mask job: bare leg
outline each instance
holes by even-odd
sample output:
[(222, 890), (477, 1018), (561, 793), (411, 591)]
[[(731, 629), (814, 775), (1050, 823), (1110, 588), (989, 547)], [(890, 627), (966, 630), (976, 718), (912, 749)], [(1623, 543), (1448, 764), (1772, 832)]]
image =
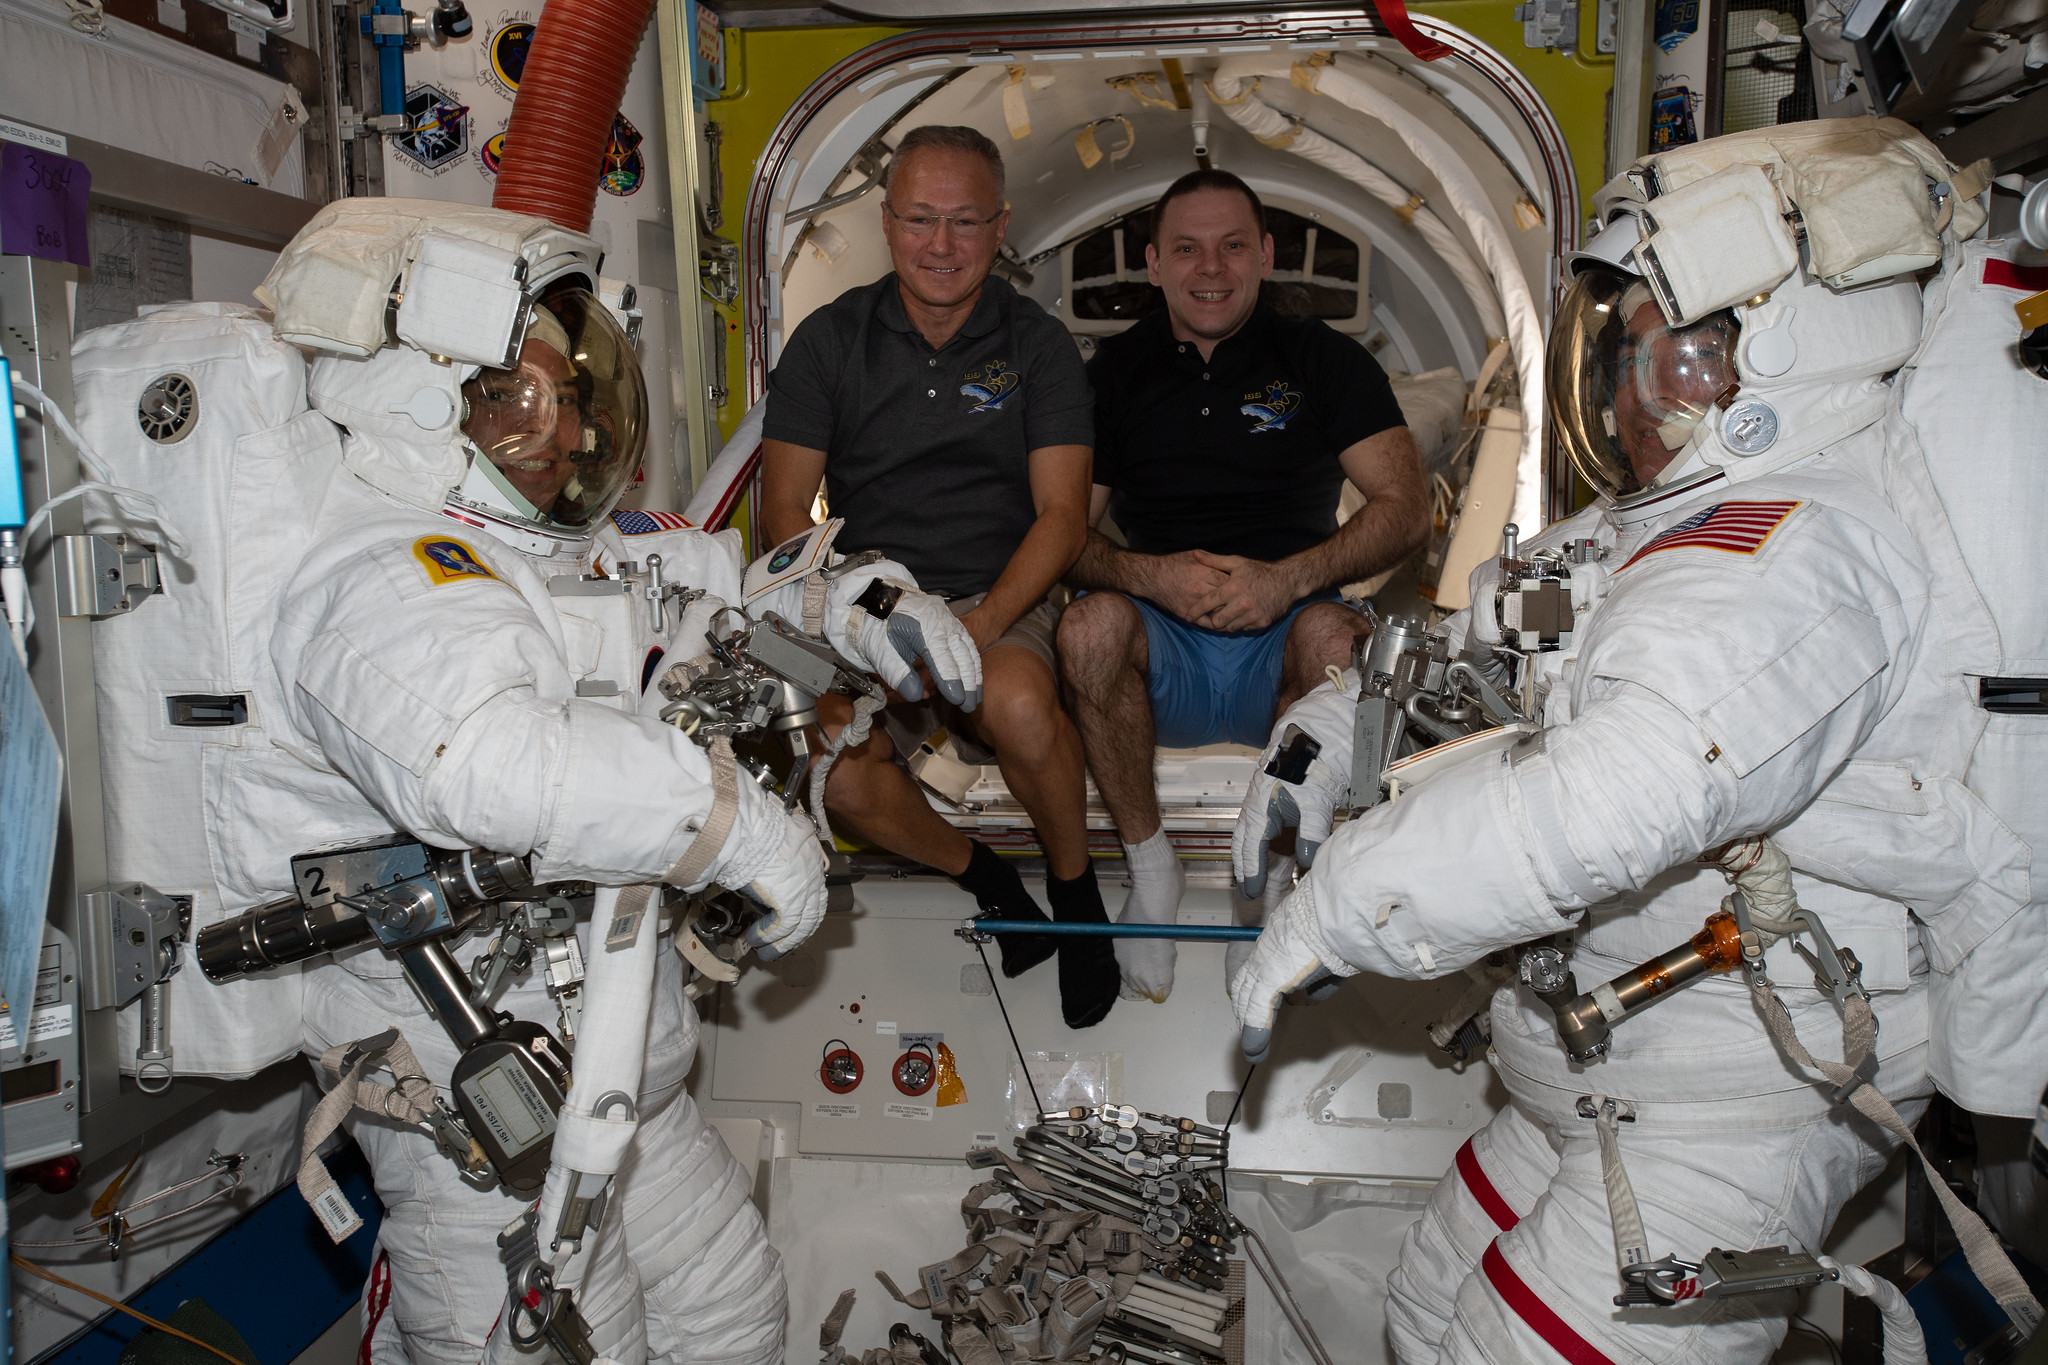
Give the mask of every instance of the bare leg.
[(978, 738), (994, 750), (1007, 785), (1031, 815), (1053, 876), (1067, 881), (1081, 876), (1088, 863), (1084, 756), (1080, 735), (1059, 704), (1057, 681), (1042, 659), (1027, 649), (995, 646), (983, 654), (984, 698), (979, 708), (968, 717)]
[[(913, 780), (893, 762), (893, 745), (878, 724), (865, 743), (843, 750), (827, 779), (825, 797), (828, 814), (836, 825), (872, 844), (956, 877), (967, 870), (972, 851), (971, 841), (934, 811)], [(852, 718), (851, 702), (833, 693), (817, 699), (822, 728), (830, 739)]]
[(1341, 670), (1349, 666), (1355, 640), (1371, 633), (1370, 621), (1359, 613), (1337, 602), (1318, 602), (1304, 609), (1295, 619), (1284, 646), (1282, 675), (1274, 718), (1308, 692), (1326, 681), (1326, 668), (1332, 665)]
[(1135, 605), (1119, 593), (1097, 592), (1073, 601), (1062, 616), (1058, 634), (1058, 653), (1071, 709), (1097, 786), (1125, 844), (1148, 841), (1161, 827), (1153, 767), (1155, 733), (1147, 684), (1149, 654), (1143, 621)]

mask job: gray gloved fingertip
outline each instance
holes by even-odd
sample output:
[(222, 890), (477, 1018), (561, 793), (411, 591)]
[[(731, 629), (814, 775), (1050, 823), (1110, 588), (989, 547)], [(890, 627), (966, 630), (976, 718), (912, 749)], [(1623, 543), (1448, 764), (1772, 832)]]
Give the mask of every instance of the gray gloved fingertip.
[(1246, 899), (1256, 899), (1262, 895), (1266, 884), (1266, 875), (1263, 870), (1254, 876), (1243, 880), (1240, 884), (1240, 895)]
[(980, 686), (967, 691), (964, 702), (959, 703), (964, 711), (973, 712), (979, 707), (983, 694), (983, 690)]
[(1246, 1027), (1242, 1030), (1240, 1044), (1243, 1054), (1248, 1062), (1254, 1064), (1264, 1063), (1270, 1051), (1271, 1041), (1271, 1029)]
[(1321, 841), (1314, 841), (1303, 839), (1297, 839), (1297, 862), (1305, 870), (1312, 868), (1317, 851), (1321, 846)]
[(960, 680), (942, 677), (936, 680), (938, 688), (947, 701), (957, 706), (963, 706), (968, 696)]
[(776, 944), (762, 944), (753, 949), (758, 960), (765, 963), (776, 961), (784, 955), (784, 950)]
[(925, 694), (922, 681), (913, 670), (893, 688), (905, 700), (914, 702), (923, 700)]

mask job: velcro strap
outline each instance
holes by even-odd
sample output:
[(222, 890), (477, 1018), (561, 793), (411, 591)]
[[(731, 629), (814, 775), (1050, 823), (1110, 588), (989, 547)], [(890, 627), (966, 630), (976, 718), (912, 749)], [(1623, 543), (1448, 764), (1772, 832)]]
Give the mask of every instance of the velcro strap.
[(802, 629), (805, 634), (814, 638), (823, 638), (824, 617), (830, 585), (822, 574), (813, 574), (804, 580), (802, 612)]
[[(395, 1028), (369, 1038), (339, 1045), (321, 1054), (322, 1073), (336, 1077), (336, 1083), (309, 1115), (302, 1141), (302, 1157), (297, 1180), (299, 1190), (337, 1246), (362, 1227), (362, 1220), (339, 1190), (317, 1151), (353, 1108), (413, 1125), (422, 1122), (434, 1103), (435, 1091), (400, 1032)], [(393, 1072), (395, 1087), (364, 1080), (364, 1072), (381, 1054)]]
[[(736, 763), (729, 738), (722, 735), (714, 739), (708, 750), (712, 775), (713, 797), (712, 806), (696, 836), (684, 854), (662, 879), (670, 885), (687, 887), (702, 881), (723, 848), (736, 822), (738, 810), (738, 784)], [(628, 888), (620, 894), (621, 906), (636, 889), (642, 893), (642, 904), (649, 888)]]

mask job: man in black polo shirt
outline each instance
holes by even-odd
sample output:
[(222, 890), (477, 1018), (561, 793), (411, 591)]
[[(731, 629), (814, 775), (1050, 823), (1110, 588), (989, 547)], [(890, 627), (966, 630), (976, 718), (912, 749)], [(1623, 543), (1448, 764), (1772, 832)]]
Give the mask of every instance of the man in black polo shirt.
[[(1278, 711), (1322, 681), (1326, 665), (1345, 666), (1365, 620), (1335, 599), (1338, 588), (1400, 562), (1429, 532), (1428, 503), (1416, 450), (1386, 376), (1362, 346), (1319, 321), (1287, 319), (1259, 301), (1259, 285), (1272, 268), (1273, 246), (1256, 193), (1227, 171), (1196, 171), (1174, 182), (1155, 207), (1146, 264), (1167, 306), (1105, 343), (1087, 369), (1097, 397), (1092, 523), (1109, 507), (1129, 543), (1126, 549), (1092, 530), (1069, 579), (1092, 592), (1070, 604), (1057, 635), (1063, 674), (1094, 778), (1125, 843), (1132, 884), (1120, 920), (1169, 924), (1175, 918), (1185, 879), (1160, 823), (1152, 766), (1154, 744), (1188, 747), (1228, 740), (1262, 747)], [(1126, 996), (1164, 1000), (1172, 982), (1174, 950), (1171, 940), (1116, 940)], [(1366, 496), (1366, 505), (1340, 528), (1335, 513), (1346, 477)]]
[[(952, 711), (943, 720), (987, 745), (1035, 824), (1048, 862), (1047, 897), (1059, 921), (1107, 921), (1086, 847), (1084, 758), (1079, 735), (1060, 707), (1053, 642), (1058, 613), (1046, 596), (1075, 559), (1086, 536), (1092, 441), (1092, 402), (1077, 350), (1060, 324), (990, 273), (1007, 224), (1000, 153), (985, 136), (970, 128), (926, 126), (910, 130), (894, 150), (880, 210), (895, 272), (809, 315), (791, 335), (771, 379), (764, 432), (762, 517), (769, 537), (781, 541), (804, 531), (822, 477), (831, 514), (846, 520), (835, 547), (850, 552), (878, 548), (911, 569), (923, 590), (946, 595), (983, 652), (984, 697), (972, 717)], [(894, 747), (878, 726), (872, 739), (843, 753), (827, 780), (826, 804), (835, 821), (868, 841), (946, 872), (997, 917), (1044, 920), (1014, 868), (943, 820), (893, 759)], [(1058, 952), (1063, 1015), (1070, 1027), (1087, 1027), (1106, 1015), (1117, 995), (1117, 962), (1104, 939), (1001, 939), (1004, 972), (1013, 976)], [(833, 734), (850, 713), (843, 698), (820, 698), (820, 714)]]

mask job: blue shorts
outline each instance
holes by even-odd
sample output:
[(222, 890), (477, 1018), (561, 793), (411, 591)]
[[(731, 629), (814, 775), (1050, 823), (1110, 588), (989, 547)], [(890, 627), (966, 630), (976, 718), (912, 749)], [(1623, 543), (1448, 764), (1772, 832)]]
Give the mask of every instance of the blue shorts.
[(1227, 741), (1263, 747), (1268, 740), (1281, 684), (1285, 642), (1295, 620), (1309, 604), (1338, 598), (1330, 593), (1298, 601), (1281, 619), (1258, 631), (1222, 632), (1196, 626), (1139, 598), (1130, 598), (1143, 618), (1148, 644), (1148, 686), (1158, 746), (1187, 748)]

